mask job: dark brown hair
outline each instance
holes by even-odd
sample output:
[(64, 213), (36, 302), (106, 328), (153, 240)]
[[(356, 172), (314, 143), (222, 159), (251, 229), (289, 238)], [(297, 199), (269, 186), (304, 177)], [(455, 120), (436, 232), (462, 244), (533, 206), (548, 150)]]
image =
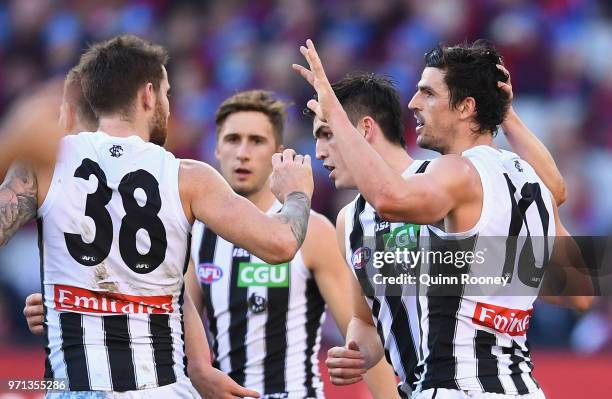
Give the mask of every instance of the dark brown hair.
[(237, 93), (225, 100), (220, 106), (216, 113), (215, 120), (218, 134), (228, 116), (234, 113), (244, 111), (253, 111), (260, 112), (266, 115), (273, 127), (274, 134), (278, 145), (282, 144), (283, 138), (284, 125), (286, 118), (286, 104), (273, 96), (271, 92), (263, 90), (251, 90)]
[(82, 89), (80, 73), (77, 65), (77, 67), (72, 68), (68, 73), (65, 80), (65, 87), (66, 95), (69, 99), (70, 103), (73, 104), (76, 110), (77, 117), (81, 124), (89, 131), (95, 131), (98, 127), (99, 121), (88, 102), (85, 98)]
[(473, 97), (476, 104), (476, 113), (475, 120), (478, 126), (475, 133), (489, 133), (496, 134), (498, 125), (502, 123), (510, 104), (510, 100), (507, 94), (497, 86), (498, 81), (506, 82), (509, 77), (495, 66), (502, 63), (502, 57), (491, 44), (484, 40), (478, 40), (472, 44), (465, 43), (454, 46), (439, 45), (425, 55), (425, 66), (441, 69), (445, 72), (444, 80), (449, 89), (450, 107), (457, 107), (466, 97)]
[(166, 64), (168, 57), (167, 51), (163, 47), (145, 41), (133, 35), (121, 35), (106, 41), (94, 44), (81, 56), (79, 66), (84, 96), (97, 116), (119, 112), (126, 116), (130, 115), (133, 103), (139, 89), (148, 82), (152, 83), (155, 90), (159, 90), (163, 74), (162, 66)]

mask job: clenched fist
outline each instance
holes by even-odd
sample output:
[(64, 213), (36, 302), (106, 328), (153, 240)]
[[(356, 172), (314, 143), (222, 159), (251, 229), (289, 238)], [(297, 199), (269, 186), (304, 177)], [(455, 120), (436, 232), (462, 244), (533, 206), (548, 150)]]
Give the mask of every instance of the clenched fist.
[(311, 164), (311, 159), (309, 155), (300, 155), (291, 149), (287, 149), (280, 153), (274, 154), (272, 158), (273, 171), (270, 180), (271, 190), (279, 201), (283, 204), (288, 194), (294, 192), (302, 192), (311, 200), (314, 188)]

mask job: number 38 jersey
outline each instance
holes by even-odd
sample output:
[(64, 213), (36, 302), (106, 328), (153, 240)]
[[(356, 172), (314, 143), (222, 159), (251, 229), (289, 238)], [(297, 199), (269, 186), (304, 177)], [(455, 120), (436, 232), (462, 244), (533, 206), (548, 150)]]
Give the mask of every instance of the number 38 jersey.
[(101, 390), (126, 391), (164, 386), (185, 378), (184, 339), (181, 307), (183, 299), (183, 277), (188, 257), (191, 227), (184, 214), (180, 199), (178, 185), (179, 160), (161, 147), (143, 141), (139, 136), (115, 137), (101, 132), (85, 133), (64, 137), (48, 194), (38, 212), (41, 271), (45, 306), (46, 378), (66, 378), (71, 391)]

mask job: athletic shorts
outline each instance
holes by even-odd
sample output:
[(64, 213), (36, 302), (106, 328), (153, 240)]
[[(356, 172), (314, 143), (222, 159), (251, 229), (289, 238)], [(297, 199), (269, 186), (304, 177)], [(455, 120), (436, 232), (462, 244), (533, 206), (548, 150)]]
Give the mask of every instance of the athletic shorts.
[(195, 389), (188, 378), (185, 377), (172, 384), (169, 384), (161, 387), (123, 392), (101, 391), (78, 391), (50, 392), (45, 395), (45, 399), (167, 399), (171, 398), (188, 399), (200, 399), (200, 396)]
[(515, 395), (491, 393), (487, 393), (472, 391), (451, 390), (451, 389), (434, 388), (425, 390), (425, 391), (412, 393), (412, 399), (545, 399), (545, 395), (541, 389), (533, 393), (521, 395)]

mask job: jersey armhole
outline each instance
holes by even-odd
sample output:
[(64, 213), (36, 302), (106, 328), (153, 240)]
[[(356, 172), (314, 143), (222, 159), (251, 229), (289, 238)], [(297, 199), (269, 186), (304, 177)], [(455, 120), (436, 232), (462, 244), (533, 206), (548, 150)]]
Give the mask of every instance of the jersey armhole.
[(65, 151), (66, 141), (62, 140), (59, 150), (58, 149), (57, 159), (54, 165), (50, 183), (49, 188), (46, 195), (37, 211), (37, 217), (44, 218), (48, 213), (52, 207), (58, 194), (62, 177), (62, 173), (64, 169), (64, 163), (62, 160), (62, 153)]
[(175, 208), (179, 223), (186, 233), (190, 233), (192, 229), (192, 226), (189, 222), (183, 208), (182, 203), (180, 196), (179, 176), (180, 170), (180, 159), (174, 158), (175, 168), (175, 172), (177, 172), (172, 174), (173, 181), (174, 179), (173, 185), (176, 189), (172, 197), (173, 197), (175, 204), (174, 208)]
[(480, 216), (475, 225), (468, 230), (461, 232), (446, 232), (435, 226), (431, 225), (427, 225), (428, 230), (429, 229), (437, 235), (441, 237), (456, 238), (468, 237), (479, 233), (486, 225), (489, 219), (489, 207), (490, 193), (492, 188), (489, 180), (490, 177), (483, 165), (480, 165), (479, 159), (468, 158), (477, 171), (479, 175), (483, 193), (482, 207)]

